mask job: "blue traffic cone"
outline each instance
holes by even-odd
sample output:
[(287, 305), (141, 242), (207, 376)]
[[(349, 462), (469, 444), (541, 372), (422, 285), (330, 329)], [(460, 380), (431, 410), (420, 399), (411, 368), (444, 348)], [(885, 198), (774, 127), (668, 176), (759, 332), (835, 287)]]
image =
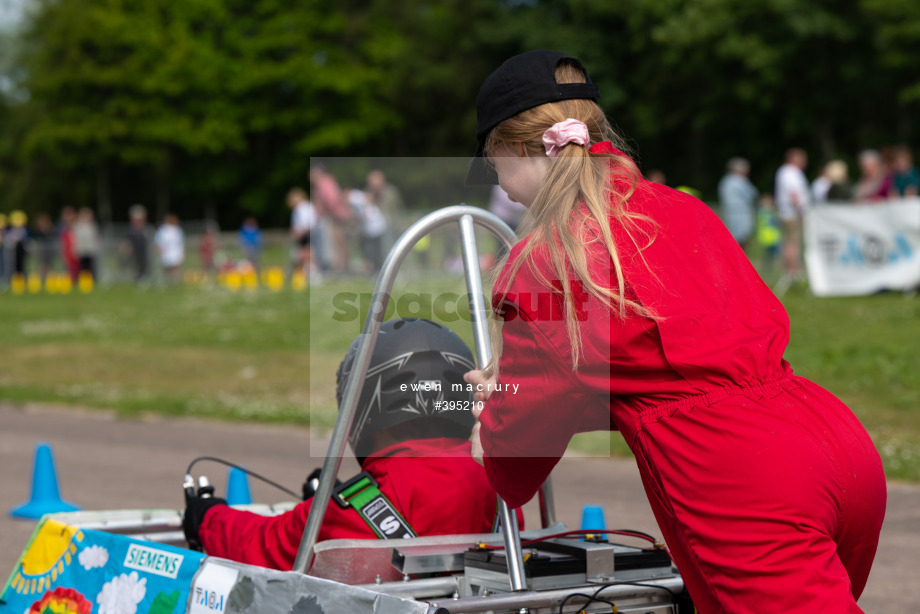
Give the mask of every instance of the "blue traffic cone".
[(606, 526), (603, 507), (599, 505), (584, 505), (581, 524), (581, 530), (606, 530)]
[(232, 467), (229, 469), (226, 500), (229, 505), (240, 505), (251, 504), (252, 500), (247, 473)]
[(14, 517), (38, 519), (44, 515), (50, 513), (77, 511), (79, 507), (62, 500), (59, 493), (57, 477), (50, 445), (46, 443), (39, 443), (36, 448), (35, 460), (32, 481), (31, 497), (28, 502), (12, 509), (9, 514)]

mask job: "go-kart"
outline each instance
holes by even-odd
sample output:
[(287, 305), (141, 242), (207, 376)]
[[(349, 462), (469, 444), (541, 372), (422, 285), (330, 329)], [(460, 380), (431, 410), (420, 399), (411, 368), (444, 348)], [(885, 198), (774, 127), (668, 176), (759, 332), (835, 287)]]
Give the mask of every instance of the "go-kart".
[[(336, 539), (317, 543), (320, 525), (330, 501), (364, 380), (397, 271), (417, 241), (439, 226), (459, 222), (462, 255), (477, 361), (481, 366), (490, 359), (489, 335), (474, 228), (479, 224), (510, 247), (516, 236), (499, 218), (478, 208), (460, 205), (437, 210), (417, 221), (398, 239), (381, 269), (344, 394), (293, 570), (285, 572), (220, 559), (189, 549), (181, 529), (182, 510), (119, 510), (47, 514), (40, 522), (18, 564), (0, 594), (0, 614), (190, 614), (217, 613), (308, 614), (528, 612), (537, 613), (606, 612), (691, 614), (694, 610), (680, 576), (663, 547), (640, 532), (571, 531), (555, 518), (552, 486), (549, 478), (539, 492), (541, 528), (520, 532), (515, 513), (500, 501), (500, 533), (414, 537), (403, 539)], [(648, 538), (654, 544), (646, 549), (609, 542), (609, 533)], [(247, 506), (243, 508), (265, 515), (279, 514), (296, 504)], [(188, 474), (182, 486), (194, 494), (197, 482)], [(198, 488), (207, 482), (199, 477)]]

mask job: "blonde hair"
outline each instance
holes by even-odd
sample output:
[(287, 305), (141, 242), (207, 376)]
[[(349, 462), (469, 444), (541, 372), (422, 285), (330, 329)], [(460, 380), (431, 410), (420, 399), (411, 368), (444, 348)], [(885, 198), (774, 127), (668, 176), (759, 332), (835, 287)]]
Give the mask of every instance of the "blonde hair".
[[(654, 318), (650, 310), (625, 296), (625, 282), (619, 254), (611, 230), (611, 221), (617, 222), (636, 247), (638, 254), (654, 240), (652, 233), (637, 226), (639, 220), (651, 221), (646, 216), (629, 212), (627, 204), (642, 176), (632, 159), (622, 153), (590, 153), (587, 147), (571, 144), (562, 148), (551, 164), (519, 231), (519, 235), (529, 237), (519, 255), (505, 272), (510, 252), (495, 266), (493, 283), (500, 294), (526, 262), (548, 292), (563, 293), (566, 330), (571, 346), (572, 369), (577, 370), (583, 352), (572, 282), (579, 282), (589, 294), (604, 303), (622, 320), (631, 312)], [(542, 139), (545, 130), (557, 123), (573, 117), (588, 126), (591, 143), (610, 141), (621, 151), (625, 149), (624, 141), (612, 128), (603, 111), (594, 101), (586, 99), (568, 99), (544, 104), (525, 111), (497, 125), (488, 135), (484, 150), (486, 156), (502, 147), (521, 142), (528, 156), (546, 155)], [(586, 246), (602, 241), (612, 264), (617, 285), (611, 288), (591, 278)], [(586, 81), (584, 73), (577, 66), (562, 62), (555, 73), (557, 83), (577, 83)], [(541, 272), (534, 259), (534, 251), (543, 247), (550, 258), (551, 271), (562, 288), (556, 286)], [(501, 347), (497, 322), (493, 321), (493, 359), (485, 369), (487, 376), (497, 375)], [(639, 245), (630, 230), (646, 235), (644, 245)]]
[(843, 183), (847, 181), (848, 175), (848, 169), (846, 163), (841, 160), (833, 160), (828, 162), (825, 168), (825, 173), (828, 179), (833, 183)]

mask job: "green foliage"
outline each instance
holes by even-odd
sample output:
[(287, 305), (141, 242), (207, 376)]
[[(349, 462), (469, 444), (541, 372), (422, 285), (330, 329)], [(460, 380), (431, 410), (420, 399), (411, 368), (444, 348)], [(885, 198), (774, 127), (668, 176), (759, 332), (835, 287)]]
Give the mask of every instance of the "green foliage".
[[(331, 426), (336, 416), (336, 368), (364, 322), (355, 319), (340, 323), (332, 317), (337, 293), (370, 293), (374, 288), (369, 280), (347, 279), (312, 287), (309, 292), (233, 292), (220, 288), (176, 288), (142, 291), (128, 286), (97, 290), (91, 294), (0, 296), (0, 320), (6, 325), (2, 342), (5, 368), (0, 375), (0, 397), (12, 402), (51, 402), (116, 409), (128, 415), (144, 412)], [(812, 379), (848, 404), (868, 429), (881, 454), (889, 477), (920, 481), (920, 393), (915, 366), (916, 348), (920, 346), (920, 302), (892, 293), (860, 298), (816, 299), (797, 286), (783, 298), (792, 323), (790, 344), (785, 355), (797, 374)], [(417, 270), (399, 282), (392, 295), (464, 292), (463, 279), (453, 275), (427, 275)], [(594, 433), (579, 438), (576, 447), (584, 452), (629, 454), (619, 434)], [(473, 337), (468, 322), (462, 320), (446, 323), (470, 344)], [(423, 311), (421, 316), (438, 317)]]
[(476, 93), (483, 77), (508, 56), (532, 48), (558, 48), (581, 58), (602, 88), (601, 103), (637, 151), (643, 168), (664, 168), (672, 184), (690, 184), (711, 198), (727, 157), (741, 154), (752, 160), (754, 180), (764, 192), (772, 189), (772, 175), (787, 147), (802, 146), (812, 152), (813, 168), (833, 155), (852, 159), (860, 149), (899, 142), (920, 145), (913, 118), (920, 112), (920, 77), (913, 60), (920, 37), (920, 5), (912, 0), (487, 0), (348, 0), (332, 3), (315, 0), (36, 0), (34, 15), (19, 41), (0, 38), (0, 74), (14, 57), (16, 88), (0, 90), (0, 207), (51, 208), (67, 201), (101, 199), (100, 188), (109, 185), (116, 219), (133, 202), (170, 201), (185, 217), (196, 217), (209, 205), (233, 225), (243, 213), (257, 213), (265, 224), (284, 224), (283, 192), (292, 185), (304, 184), (310, 156), (466, 156), (472, 151)]

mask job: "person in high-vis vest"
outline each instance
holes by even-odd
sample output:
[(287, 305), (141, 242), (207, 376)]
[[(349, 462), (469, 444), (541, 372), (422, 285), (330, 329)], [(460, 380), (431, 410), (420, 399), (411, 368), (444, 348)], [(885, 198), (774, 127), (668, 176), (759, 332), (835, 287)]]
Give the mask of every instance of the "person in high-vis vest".
[[(337, 487), (319, 532), (318, 541), (341, 538), (399, 539), (404, 537), (492, 532), (496, 518), (497, 498), (482, 467), (471, 458), (470, 434), (475, 420), (471, 414), (472, 396), (462, 375), (474, 367), (472, 354), (466, 344), (451, 330), (425, 319), (399, 319), (382, 323), (348, 441), (364, 471)], [(232, 508), (219, 498), (194, 498), (189, 501), (183, 526), (190, 545), (204, 550), (207, 554), (250, 564), (284, 570), (291, 570), (312, 503), (313, 489), (310, 478), (304, 486), (305, 500), (289, 512), (271, 518)], [(358, 346), (356, 338), (338, 370), (337, 399), (341, 405), (344, 388)]]

